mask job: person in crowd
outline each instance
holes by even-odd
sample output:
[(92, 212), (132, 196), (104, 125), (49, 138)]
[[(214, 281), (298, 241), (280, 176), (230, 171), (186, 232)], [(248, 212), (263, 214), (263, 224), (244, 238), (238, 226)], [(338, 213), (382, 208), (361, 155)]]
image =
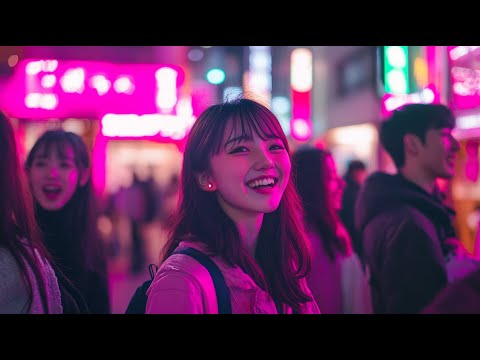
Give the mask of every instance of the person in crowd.
[(147, 293), (146, 313), (175, 313), (202, 314), (217, 313), (215, 294), (211, 292), (212, 281), (198, 262), (184, 254), (172, 254), (176, 248), (192, 247), (207, 254), (220, 268), (231, 295), (232, 314), (254, 314), (316, 314), (320, 311), (305, 281), (310, 269), (310, 260), (302, 224), (301, 205), (290, 174), (291, 168), (289, 145), (278, 120), (268, 107), (256, 100), (240, 97), (234, 100), (210, 106), (198, 117), (191, 130), (186, 144), (182, 166), (180, 184), (180, 202), (173, 219), (171, 232), (161, 257), (162, 262)]
[(63, 310), (61, 300), (61, 294), (57, 278), (51, 264), (52, 260), (42, 241), (40, 232), (36, 223), (32, 196), (23, 170), (20, 163), (14, 131), (9, 119), (4, 113), (0, 111), (0, 175), (0, 228), (0, 314), (61, 314)]
[(353, 160), (348, 163), (346, 171), (343, 178), (345, 181), (345, 187), (343, 193), (341, 207), (339, 214), (342, 222), (345, 226), (352, 240), (353, 249), (358, 256), (362, 259), (361, 242), (360, 237), (355, 228), (354, 217), (354, 212), (355, 204), (360, 188), (366, 179), (367, 173), (366, 164), (360, 160)]
[(305, 227), (307, 231), (312, 262), (312, 270), (307, 278), (309, 287), (323, 313), (331, 314), (354, 313), (372, 313), (371, 307), (370, 290), (367, 276), (364, 272), (360, 261), (353, 249), (350, 237), (339, 217), (339, 213), (344, 185), (344, 180), (338, 176), (335, 161), (330, 152), (314, 147), (305, 147), (297, 150), (293, 156), (293, 164), (295, 171), (296, 187), (301, 199), (304, 210)]
[(95, 314), (106, 314), (110, 312), (109, 286), (107, 276), (107, 266), (105, 253), (101, 239), (97, 232), (96, 222), (97, 208), (92, 186), (90, 160), (87, 146), (78, 134), (62, 130), (48, 130), (41, 135), (28, 154), (25, 165), (33, 195), (35, 199), (37, 220), (43, 232), (45, 244), (62, 272), (73, 284), (85, 301), (88, 309), (83, 311)]
[(174, 173), (171, 176), (169, 181), (161, 193), (161, 205), (160, 218), (162, 222), (167, 227), (169, 219), (174, 212), (176, 208), (178, 202), (178, 198), (180, 182), (178, 174)]
[(397, 109), (380, 127), (380, 142), (393, 160), (398, 171), (395, 175), (378, 171), (371, 174), (360, 191), (355, 210), (355, 221), (357, 229), (361, 234), (365, 263), (369, 269), (373, 304), (375, 313), (419, 313), (448, 283), (447, 265), (447, 257), (456, 250), (458, 243), (452, 221), (455, 212), (443, 203), (436, 186), (436, 178), (448, 179), (453, 177), (455, 156), (460, 146), (452, 134), (455, 123), (454, 115), (447, 106), (440, 104), (409, 104)]
[(156, 201), (154, 197), (146, 192), (146, 182), (140, 180), (136, 172), (133, 172), (133, 180), (131, 186), (126, 189), (128, 201), (126, 205), (131, 223), (131, 265), (130, 269), (132, 274), (138, 274), (144, 272), (146, 259), (145, 248), (145, 240), (143, 236), (142, 227), (147, 217), (147, 204)]
[(421, 314), (480, 314), (480, 268), (478, 268), (471, 272), (464, 277), (457, 280), (447, 285), (447, 287), (440, 291), (438, 295), (434, 297), (433, 301), (424, 308)]

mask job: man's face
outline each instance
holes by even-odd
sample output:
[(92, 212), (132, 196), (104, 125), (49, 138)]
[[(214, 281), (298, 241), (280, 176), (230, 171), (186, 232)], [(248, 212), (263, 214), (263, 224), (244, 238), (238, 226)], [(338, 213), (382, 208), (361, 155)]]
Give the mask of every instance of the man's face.
[(453, 177), (454, 175), (455, 156), (459, 149), (459, 143), (452, 135), (451, 129), (447, 128), (442, 128), (438, 129), (429, 129), (426, 134), (425, 139), (425, 143), (421, 145), (418, 155), (418, 159), (425, 172), (433, 178), (441, 178), (448, 179)]
[(360, 185), (362, 185), (365, 181), (367, 177), (367, 170), (365, 169), (358, 169), (353, 173), (353, 177), (356, 183), (357, 183)]

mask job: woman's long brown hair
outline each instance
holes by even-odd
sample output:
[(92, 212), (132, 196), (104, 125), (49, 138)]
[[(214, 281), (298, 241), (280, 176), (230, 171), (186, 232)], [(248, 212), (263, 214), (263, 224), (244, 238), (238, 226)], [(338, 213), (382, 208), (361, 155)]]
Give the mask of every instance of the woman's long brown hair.
[(39, 289), (45, 312), (48, 313), (47, 294), (44, 281), (37, 256), (35, 256), (34, 248), (48, 261), (52, 261), (50, 255), (44, 247), (35, 218), (33, 198), (29, 188), (23, 168), (20, 164), (16, 139), (11, 122), (4, 113), (0, 112), (0, 245), (8, 249), (16, 260), (28, 285), (29, 297), (26, 311), (30, 310), (33, 293), (32, 286), (25, 263), (32, 269)]
[(327, 150), (312, 147), (298, 149), (293, 155), (293, 168), (295, 173), (296, 187), (301, 199), (305, 215), (305, 220), (309, 227), (318, 234), (324, 248), (330, 258), (335, 259), (337, 252), (347, 256), (351, 251), (351, 241), (348, 235), (345, 231), (339, 232), (339, 227), (343, 227), (339, 216), (331, 201), (331, 196), (329, 196), (328, 177), (327, 157), (333, 156)]
[(214, 105), (205, 110), (199, 117), (192, 128), (185, 149), (182, 169), (179, 205), (172, 222), (173, 226), (164, 251), (164, 258), (172, 253), (180, 241), (189, 238), (205, 243), (212, 252), (221, 256), (229, 263), (241, 267), (256, 283), (259, 287), (270, 293), (278, 308), (286, 304), (297, 310), (312, 298), (303, 289), (299, 280), (307, 275), (310, 270), (310, 261), (302, 223), (301, 203), (296, 193), (291, 176), (279, 206), (274, 212), (265, 214), (258, 238), (254, 259), (247, 250), (242, 241), (235, 223), (221, 208), (214, 193), (201, 190), (196, 181), (195, 174), (209, 169), (211, 157), (223, 147), (223, 139), (228, 120), (233, 122), (235, 136), (242, 135), (251, 136), (254, 132), (263, 139), (275, 136), (281, 139), (287, 152), (290, 154), (288, 142), (278, 120), (268, 108), (253, 100), (242, 98), (227, 103)]

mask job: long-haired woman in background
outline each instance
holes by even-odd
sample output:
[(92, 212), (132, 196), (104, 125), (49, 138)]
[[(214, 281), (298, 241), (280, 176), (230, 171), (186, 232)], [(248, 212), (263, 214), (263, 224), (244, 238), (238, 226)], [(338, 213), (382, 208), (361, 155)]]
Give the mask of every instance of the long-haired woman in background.
[(97, 208), (91, 183), (91, 170), (90, 159), (87, 147), (82, 138), (77, 134), (59, 129), (47, 131), (40, 136), (29, 153), (25, 165), (35, 200), (37, 220), (43, 232), (45, 243), (60, 269), (79, 291), (88, 306), (88, 312), (96, 314), (106, 314), (110, 312), (109, 288), (107, 276), (106, 257), (102, 241), (97, 232), (96, 223)]
[(51, 258), (42, 242), (40, 233), (35, 220), (33, 201), (18, 155), (17, 146), (14, 132), (10, 120), (0, 111), (0, 276), (0, 313), (17, 314), (21, 313), (40, 314), (62, 314), (61, 295), (56, 276), (50, 264)]
[(370, 289), (359, 258), (352, 248), (351, 239), (338, 214), (340, 208), (344, 182), (338, 175), (334, 158), (330, 152), (314, 147), (305, 147), (297, 150), (293, 156), (293, 163), (295, 174), (296, 186), (302, 202), (305, 214), (304, 219), (308, 235), (312, 262), (312, 270), (308, 278), (309, 287), (323, 313), (371, 313)]

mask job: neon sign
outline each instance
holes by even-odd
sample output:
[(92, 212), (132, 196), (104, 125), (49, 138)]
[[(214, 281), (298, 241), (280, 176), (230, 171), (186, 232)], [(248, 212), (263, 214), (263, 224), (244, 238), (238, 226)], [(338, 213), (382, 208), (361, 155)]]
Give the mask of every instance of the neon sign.
[(470, 109), (480, 106), (480, 70), (478, 70), (478, 61), (476, 58), (480, 53), (480, 46), (455, 46), (451, 47), (446, 47), (449, 55), (451, 94), (451, 107), (458, 109)]
[(7, 86), (3, 105), (13, 117), (39, 119), (76, 117), (100, 119), (107, 113), (122, 114), (174, 114), (179, 95), (179, 90), (183, 84), (184, 78), (184, 72), (180, 67), (173, 65), (143, 64), (116, 64), (97, 62), (77, 61), (39, 60), (25, 60), (16, 66), (11, 82)]
[(297, 48), (291, 52), (291, 64), (290, 68), (291, 80), (290, 85), (291, 89), (292, 111), (292, 119), (290, 125), (290, 133), (293, 138), (300, 141), (306, 141), (312, 136), (311, 107), (311, 93), (313, 81), (313, 56), (311, 50), (304, 48)]
[(407, 94), (398, 95), (390, 94), (384, 94), (382, 101), (382, 111), (383, 117), (388, 117), (392, 111), (406, 104), (411, 103), (435, 103), (439, 102), (439, 95), (434, 86), (431, 85), (418, 92)]

